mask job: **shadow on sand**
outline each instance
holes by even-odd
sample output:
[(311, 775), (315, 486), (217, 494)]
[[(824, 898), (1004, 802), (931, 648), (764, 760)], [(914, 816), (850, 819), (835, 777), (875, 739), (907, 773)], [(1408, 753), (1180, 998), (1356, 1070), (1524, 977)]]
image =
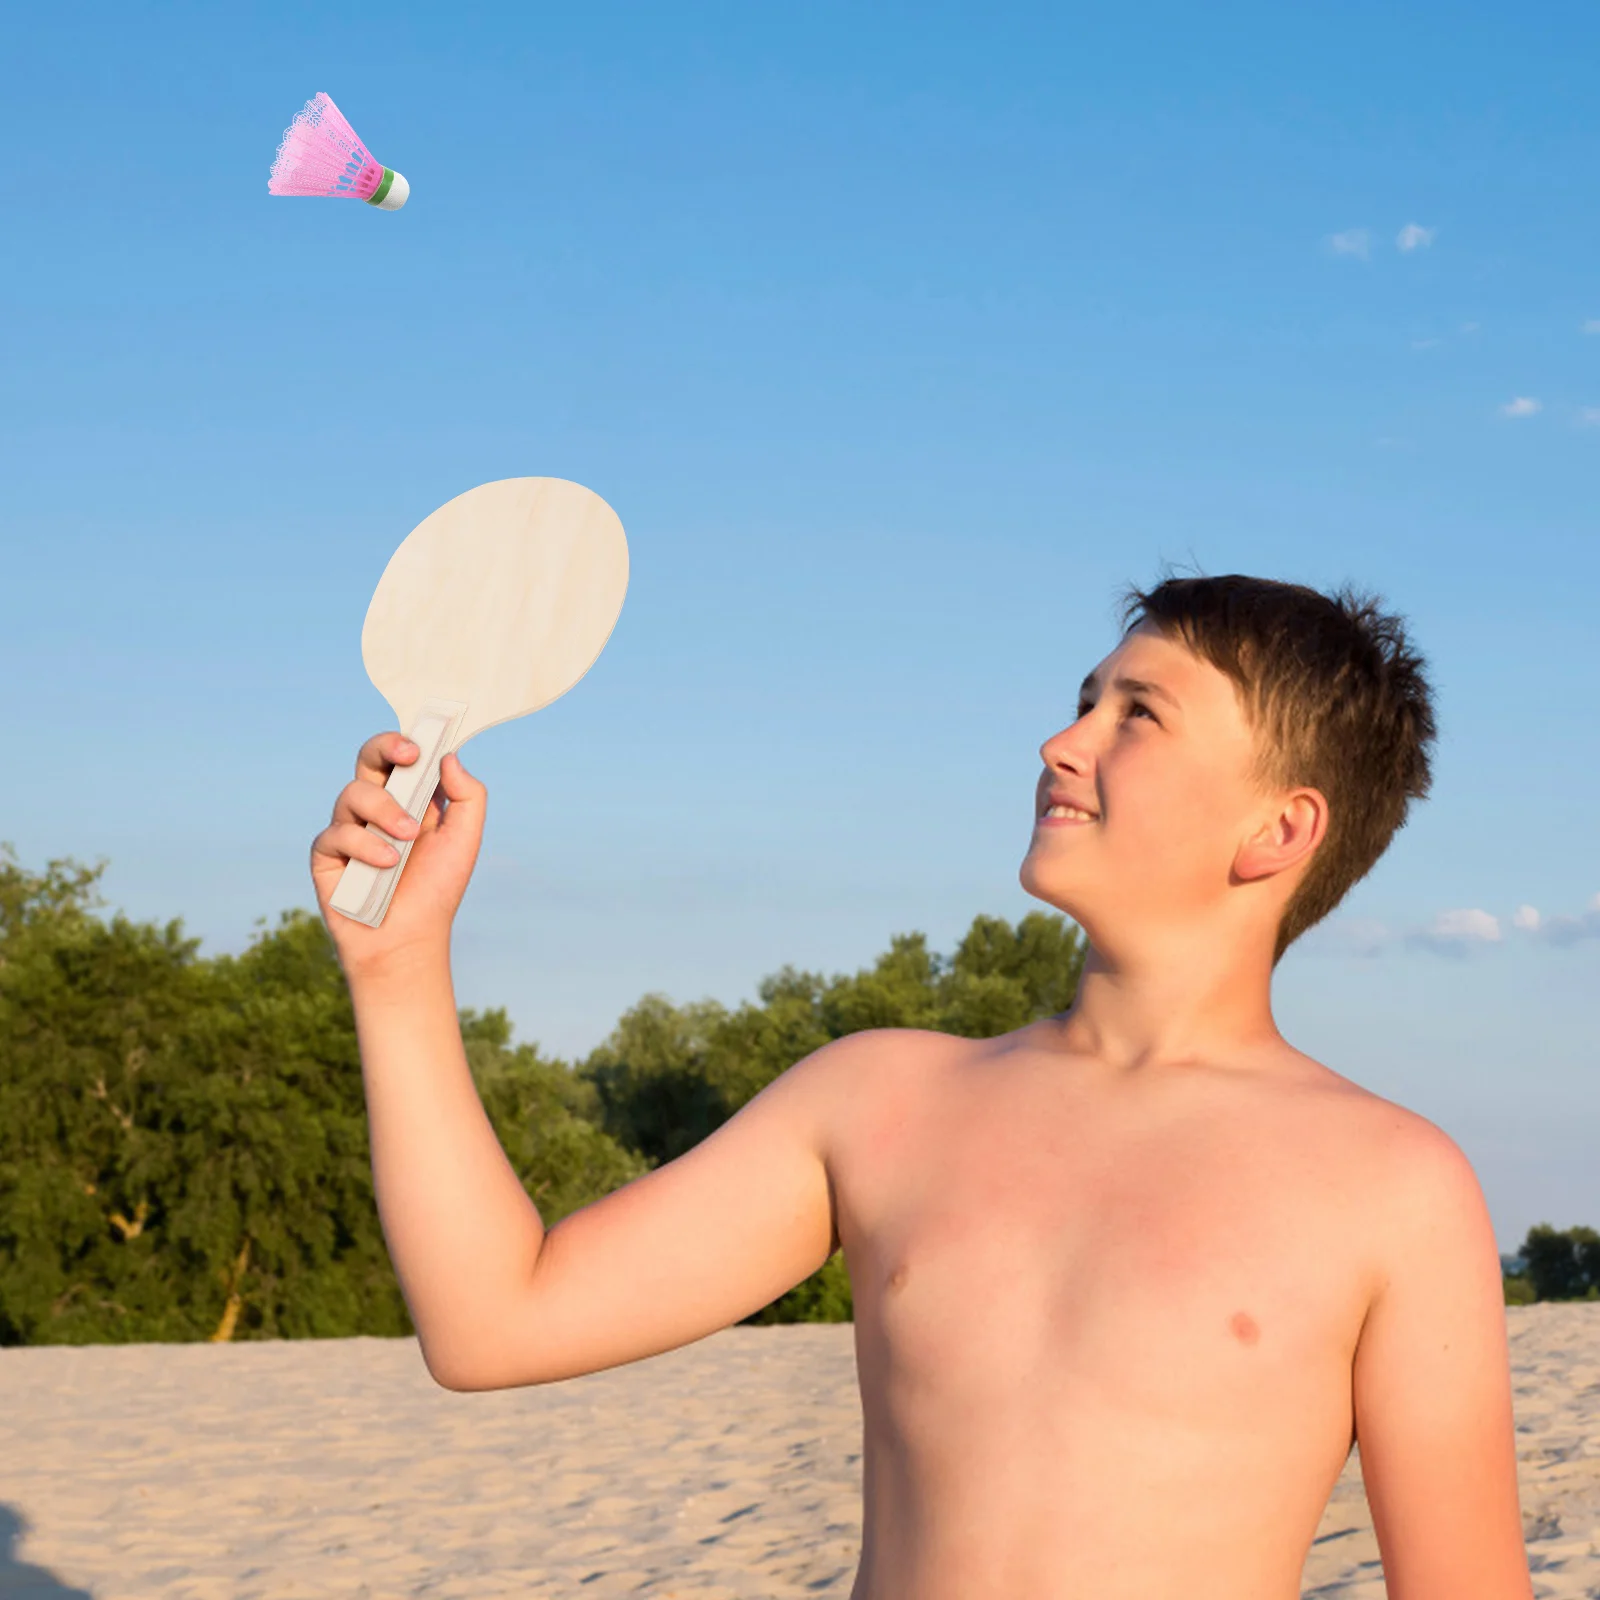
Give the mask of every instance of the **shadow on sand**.
[(0, 1502), (0, 1600), (95, 1600), (90, 1592), (67, 1584), (46, 1569), (20, 1560), (16, 1551), (27, 1529), (26, 1520), (13, 1508)]

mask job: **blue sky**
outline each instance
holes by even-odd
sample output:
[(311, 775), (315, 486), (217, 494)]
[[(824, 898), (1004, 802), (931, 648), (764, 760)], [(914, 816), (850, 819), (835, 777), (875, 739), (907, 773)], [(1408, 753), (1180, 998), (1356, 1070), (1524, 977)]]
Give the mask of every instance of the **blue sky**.
[[(310, 901), (303, 859), (361, 736), (389, 720), (359, 663), (360, 619), (389, 550), (428, 510), (478, 481), (533, 472), (579, 479), (617, 507), (633, 550), (628, 606), (601, 663), (568, 699), (468, 750), (493, 795), (489, 839), (457, 936), (462, 1001), (508, 1005), (524, 1037), (581, 1053), (644, 991), (736, 1001), (779, 964), (849, 970), (913, 927), (948, 949), (974, 913), (1028, 910), (1016, 880), (1040, 741), (1068, 718), (1078, 678), (1113, 643), (1116, 591), (1172, 562), (1378, 590), (1409, 616), (1436, 672), (1443, 724), (1435, 794), (1335, 920), (1283, 963), (1279, 1019), (1297, 1044), (1445, 1126), (1476, 1162), (1507, 1249), (1533, 1221), (1600, 1223), (1597, 841), (1595, 480), (1600, 461), (1600, 130), (1591, 113), (1600, 16), (1588, 7), (1098, 7), (818, 6), (82, 6), (6, 20), (0, 54), (12, 149), (0, 177), (0, 514), (7, 607), (0, 648), (15, 758), (0, 830), (26, 860), (108, 858), (107, 896), (137, 917), (181, 916), (212, 950), (240, 948), (258, 918)], [(405, 211), (267, 197), (265, 175), (285, 123), (319, 89), (413, 185)]]

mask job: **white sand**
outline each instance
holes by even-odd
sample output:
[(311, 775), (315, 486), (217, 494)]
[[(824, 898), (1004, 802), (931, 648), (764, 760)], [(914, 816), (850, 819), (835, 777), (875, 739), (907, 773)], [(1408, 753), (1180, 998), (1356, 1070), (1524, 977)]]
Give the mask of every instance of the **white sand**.
[[(749, 1597), (753, 1600), (849, 1595), (859, 1532), (859, 1416), (848, 1327), (737, 1329), (657, 1361), (547, 1389), (459, 1397), (432, 1385), (410, 1340), (0, 1351), (0, 1596), (5, 1600), (176, 1600), (370, 1596)], [(1510, 1309), (1524, 1504), (1537, 1595), (1578, 1599), (1600, 1587), (1600, 1305), (1551, 1305)], [(1337, 1487), (1306, 1570), (1306, 1595), (1368, 1600), (1385, 1592), (1355, 1463)]]

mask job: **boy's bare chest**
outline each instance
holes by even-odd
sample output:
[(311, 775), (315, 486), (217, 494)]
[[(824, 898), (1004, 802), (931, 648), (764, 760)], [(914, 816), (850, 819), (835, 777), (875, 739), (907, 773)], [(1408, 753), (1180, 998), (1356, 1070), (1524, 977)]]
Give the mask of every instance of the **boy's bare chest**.
[(1196, 1093), (1099, 1099), (1093, 1094), (1041, 1094), (1004, 1082), (993, 1096), (907, 1106), (883, 1121), (859, 1151), (861, 1171), (841, 1174), (841, 1220), (855, 1288), (864, 1375), (913, 1426), (952, 1405), (997, 1417), (1026, 1404), (1042, 1428), (1060, 1414), (1081, 1428), (1091, 1413), (1125, 1429), (1140, 1422), (1210, 1440), (1240, 1429), (1348, 1430), (1349, 1371), (1369, 1288), (1373, 1203), (1363, 1175), (1355, 1117), (1333, 1104), (1201, 1086)]

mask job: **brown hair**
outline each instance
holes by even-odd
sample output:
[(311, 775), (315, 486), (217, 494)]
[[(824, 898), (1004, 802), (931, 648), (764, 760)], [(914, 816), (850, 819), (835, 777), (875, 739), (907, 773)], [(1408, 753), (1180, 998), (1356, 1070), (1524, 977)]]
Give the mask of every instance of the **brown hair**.
[(1232, 679), (1258, 743), (1257, 777), (1270, 787), (1311, 786), (1321, 791), (1329, 805), (1328, 831), (1284, 911), (1273, 958), (1330, 912), (1374, 865), (1406, 818), (1410, 802), (1428, 794), (1431, 776), (1429, 752), (1437, 730), (1424, 660), (1411, 647), (1402, 617), (1384, 612), (1379, 599), (1344, 588), (1331, 597), (1308, 587), (1238, 575), (1167, 578), (1149, 591), (1127, 590), (1122, 610), (1125, 629), (1147, 621)]

